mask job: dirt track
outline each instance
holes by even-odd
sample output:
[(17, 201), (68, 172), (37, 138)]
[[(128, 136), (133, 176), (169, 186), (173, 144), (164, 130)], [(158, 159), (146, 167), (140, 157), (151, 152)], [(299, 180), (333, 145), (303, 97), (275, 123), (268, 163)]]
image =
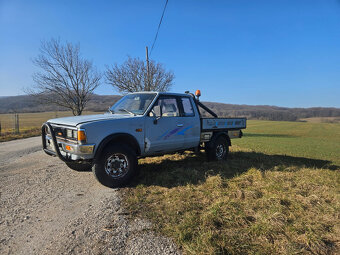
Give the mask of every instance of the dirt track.
[(0, 254), (174, 254), (178, 252), (171, 240), (157, 236), (150, 230), (150, 224), (142, 220), (136, 220), (132, 222), (127, 219), (126, 212), (120, 207), (121, 199), (119, 190), (114, 190), (103, 187), (96, 181), (91, 172), (76, 172), (70, 169), (58, 159), (45, 155), (41, 150), (41, 141), (39, 137), (1, 143), (0, 144)]

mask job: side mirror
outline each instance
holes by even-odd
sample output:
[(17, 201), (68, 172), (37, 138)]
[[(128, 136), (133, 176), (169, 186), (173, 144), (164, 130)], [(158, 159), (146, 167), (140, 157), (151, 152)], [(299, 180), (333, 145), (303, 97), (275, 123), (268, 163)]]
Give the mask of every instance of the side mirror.
[(155, 107), (150, 111), (149, 115), (151, 118), (152, 116), (154, 120), (153, 121), (153, 122), (155, 125), (159, 122), (157, 121), (162, 117), (159, 115), (157, 116), (155, 109), (157, 107)]
[(153, 122), (155, 125), (159, 122), (158, 121), (161, 117), (162, 116), (158, 116), (154, 115), (153, 118), (154, 118)]

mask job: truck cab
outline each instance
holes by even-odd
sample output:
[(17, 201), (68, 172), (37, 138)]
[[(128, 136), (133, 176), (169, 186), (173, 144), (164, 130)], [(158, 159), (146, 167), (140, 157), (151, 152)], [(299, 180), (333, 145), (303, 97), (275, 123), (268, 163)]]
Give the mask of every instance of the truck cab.
[[(42, 139), (43, 149), (48, 155), (57, 156), (71, 168), (78, 171), (91, 169), (99, 182), (108, 187), (119, 187), (128, 183), (137, 170), (138, 158), (188, 150), (196, 150), (205, 149), (210, 160), (216, 159), (221, 160), (227, 158), (228, 148), (231, 144), (230, 137), (234, 138), (242, 136), (241, 128), (245, 128), (246, 122), (244, 118), (225, 119), (217, 118), (216, 114), (213, 118), (202, 118), (199, 107), (207, 108), (191, 93), (139, 92), (138, 92), (129, 94), (123, 97), (104, 114), (68, 117), (48, 120), (42, 127)], [(219, 147), (215, 144), (219, 142)]]

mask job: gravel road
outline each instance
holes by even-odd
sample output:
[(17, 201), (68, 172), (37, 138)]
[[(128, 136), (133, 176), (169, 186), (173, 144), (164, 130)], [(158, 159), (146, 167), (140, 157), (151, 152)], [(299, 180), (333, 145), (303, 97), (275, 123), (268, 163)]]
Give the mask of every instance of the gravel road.
[(176, 254), (180, 253), (171, 240), (167, 238), (159, 236), (152, 232), (150, 223), (144, 220), (128, 220), (126, 211), (121, 208), (121, 195), (118, 189), (114, 190), (103, 187), (96, 181), (91, 172), (76, 172), (70, 169), (59, 159), (45, 155), (41, 150), (41, 137), (36, 137), (0, 143), (0, 254)]

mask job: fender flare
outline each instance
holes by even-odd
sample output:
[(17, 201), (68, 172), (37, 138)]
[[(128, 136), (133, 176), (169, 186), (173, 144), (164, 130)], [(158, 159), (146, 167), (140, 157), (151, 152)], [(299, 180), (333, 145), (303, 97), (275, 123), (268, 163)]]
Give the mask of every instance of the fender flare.
[(122, 139), (128, 139), (126, 143), (126, 144), (131, 145), (136, 152), (137, 156), (141, 154), (141, 150), (140, 146), (135, 137), (130, 134), (126, 133), (116, 133), (114, 134), (109, 135), (102, 140), (99, 145), (96, 151), (94, 156), (94, 160), (96, 160), (101, 154), (104, 149), (107, 145), (115, 140)]
[(222, 131), (214, 133), (211, 139), (208, 143), (208, 147), (211, 148), (215, 142), (219, 137), (224, 136), (227, 140), (228, 146), (231, 146), (231, 140), (228, 134), (228, 132)]

